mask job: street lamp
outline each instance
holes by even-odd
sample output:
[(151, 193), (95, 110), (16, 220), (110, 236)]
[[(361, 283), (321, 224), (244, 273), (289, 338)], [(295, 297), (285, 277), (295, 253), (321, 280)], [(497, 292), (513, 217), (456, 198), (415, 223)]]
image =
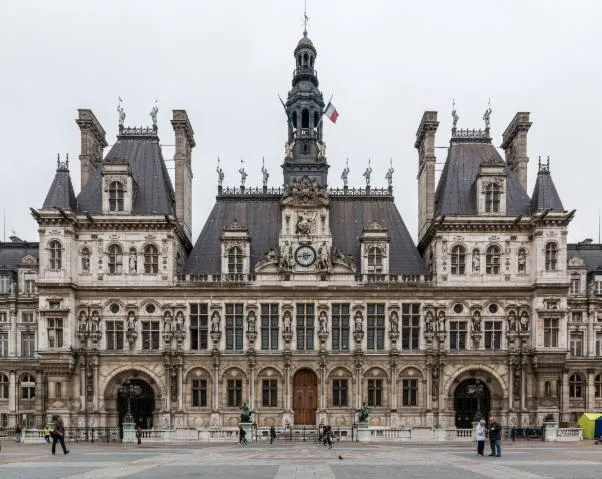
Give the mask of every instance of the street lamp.
[(131, 410), (131, 399), (141, 396), (142, 392), (141, 387), (131, 383), (134, 378), (130, 376), (126, 376), (123, 381), (119, 388), (119, 392), (126, 398), (127, 402), (127, 411), (122, 423), (133, 423), (134, 419)]
[(477, 402), (477, 410), (475, 414), (474, 419), (475, 422), (479, 422), (482, 418), (483, 416), (481, 412), (481, 400), (483, 393), (484, 387), (480, 380), (476, 378), (476, 383), (474, 393), (475, 398), (476, 396)]

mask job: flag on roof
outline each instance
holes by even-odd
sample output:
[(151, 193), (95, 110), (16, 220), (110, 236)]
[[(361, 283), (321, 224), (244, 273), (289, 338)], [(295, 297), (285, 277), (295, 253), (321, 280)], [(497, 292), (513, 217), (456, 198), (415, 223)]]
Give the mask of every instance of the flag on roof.
[(335, 106), (330, 102), (329, 102), (324, 112), (325, 115), (335, 124), (339, 115), (338, 111), (337, 111)]

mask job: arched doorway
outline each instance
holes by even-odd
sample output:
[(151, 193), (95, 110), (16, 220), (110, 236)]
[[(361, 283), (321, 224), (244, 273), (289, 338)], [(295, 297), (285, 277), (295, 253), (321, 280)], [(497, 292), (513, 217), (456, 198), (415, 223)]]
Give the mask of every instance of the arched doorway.
[(491, 407), (491, 402), (490, 391), (487, 385), (481, 380), (477, 378), (470, 378), (461, 382), (456, 389), (454, 395), (455, 425), (458, 428), (472, 428), (473, 423), (481, 418), (488, 419)]
[(295, 424), (306, 425), (316, 425), (317, 395), (317, 377), (315, 373), (304, 368), (296, 373), (293, 380), (293, 408), (295, 416)]
[[(143, 429), (149, 429), (153, 428), (153, 414), (155, 407), (155, 399), (152, 387), (144, 380), (132, 377), (131, 382), (132, 386), (138, 386), (140, 394), (131, 398), (130, 401), (131, 411), (135, 424)], [(121, 427), (128, 408), (127, 396), (118, 389), (117, 402), (117, 408), (119, 416), (119, 426)]]

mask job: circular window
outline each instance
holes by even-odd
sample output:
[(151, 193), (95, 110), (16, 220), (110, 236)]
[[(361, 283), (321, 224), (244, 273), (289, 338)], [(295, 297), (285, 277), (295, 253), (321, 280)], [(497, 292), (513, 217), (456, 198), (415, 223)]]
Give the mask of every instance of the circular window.
[(463, 312), (463, 305), (458, 303), (454, 305), (453, 310), (456, 314), (459, 314)]
[(112, 303), (109, 309), (111, 313), (115, 314), (119, 313), (120, 309), (120, 306), (116, 303)]
[(148, 314), (151, 314), (155, 312), (155, 305), (151, 303), (147, 304), (145, 309)]
[(498, 305), (496, 304), (491, 304), (488, 309), (490, 313), (494, 314), (498, 312)]

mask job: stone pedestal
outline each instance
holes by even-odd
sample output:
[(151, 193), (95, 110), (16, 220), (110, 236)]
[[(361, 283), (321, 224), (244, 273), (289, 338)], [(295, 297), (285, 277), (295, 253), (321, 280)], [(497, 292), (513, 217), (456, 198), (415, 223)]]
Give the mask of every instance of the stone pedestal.
[(136, 438), (135, 431), (136, 424), (132, 422), (124, 422), (122, 426), (123, 432), (123, 438), (122, 442), (125, 443), (134, 443), (136, 442)]
[(435, 441), (445, 441), (446, 439), (446, 430), (442, 428), (433, 428), (433, 433)]
[(239, 425), (245, 432), (245, 437), (246, 439), (249, 443), (253, 441), (253, 423), (247, 422), (240, 422)]
[(557, 434), (558, 424), (555, 422), (544, 422), (543, 427), (544, 441), (548, 442), (549, 441), (556, 441), (557, 439)]
[(371, 438), (370, 428), (369, 427), (369, 423), (367, 422), (358, 422), (357, 433), (358, 442), (370, 442)]

